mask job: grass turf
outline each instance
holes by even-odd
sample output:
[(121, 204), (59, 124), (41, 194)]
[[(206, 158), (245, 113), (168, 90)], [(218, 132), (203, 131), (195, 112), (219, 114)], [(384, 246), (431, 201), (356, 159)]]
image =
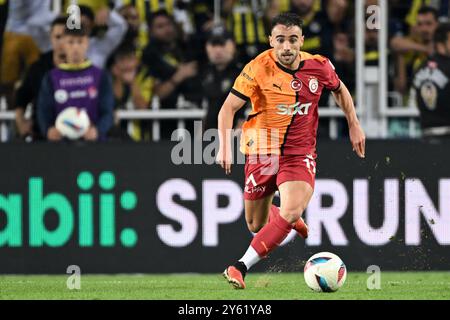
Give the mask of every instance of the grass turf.
[(81, 276), (81, 290), (69, 290), (66, 285), (67, 276), (0, 276), (0, 299), (129, 299), (188, 300), (192, 299), (209, 300), (224, 299), (228, 300), (277, 299), (289, 300), (356, 299), (427, 299), (450, 299), (450, 272), (382, 272), (381, 277), (381, 290), (368, 290), (366, 284), (369, 275), (364, 273), (349, 273), (345, 285), (336, 293), (315, 293), (306, 286), (301, 273), (286, 273), (248, 274), (247, 279), (247, 290), (235, 290), (219, 275), (87, 275)]

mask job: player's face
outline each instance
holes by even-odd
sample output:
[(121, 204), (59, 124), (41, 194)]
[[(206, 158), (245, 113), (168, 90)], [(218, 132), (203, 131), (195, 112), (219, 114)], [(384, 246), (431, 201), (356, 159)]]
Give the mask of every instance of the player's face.
[(86, 36), (80, 36), (64, 35), (64, 50), (66, 54), (66, 58), (68, 63), (73, 64), (78, 64), (83, 62), (86, 60), (86, 56), (89, 45), (89, 38)]
[(283, 65), (289, 67), (295, 63), (299, 57), (300, 50), (303, 45), (304, 41), (304, 37), (302, 34), (302, 30), (297, 26), (287, 27), (283, 25), (278, 25), (273, 28), (272, 33), (270, 37), (270, 45), (274, 48), (278, 61)]

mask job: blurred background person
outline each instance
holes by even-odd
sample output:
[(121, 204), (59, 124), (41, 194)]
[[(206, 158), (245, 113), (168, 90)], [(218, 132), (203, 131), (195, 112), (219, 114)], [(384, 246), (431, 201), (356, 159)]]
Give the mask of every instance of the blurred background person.
[(222, 3), (222, 15), (228, 31), (232, 33), (238, 50), (238, 62), (246, 63), (255, 57), (261, 52), (269, 48), (267, 32), (266, 5), (265, 7), (266, 1), (256, 0), (224, 0)]
[(98, 19), (92, 9), (88, 6), (80, 5), (81, 23), (90, 37), (90, 46), (87, 55), (94, 65), (100, 68), (104, 68), (108, 58), (120, 44), (127, 31), (127, 23), (118, 12), (105, 7), (107, 13), (106, 22), (106, 28), (105, 32), (94, 32), (98, 26)]
[(433, 41), (434, 33), (439, 23), (438, 16), (438, 11), (432, 7), (425, 6), (420, 8), (417, 11), (414, 28), (405, 35), (404, 32), (398, 32), (390, 39), (390, 45), (396, 56), (396, 67), (399, 77), (396, 83), (396, 89), (403, 94), (407, 94), (411, 85), (411, 80), (419, 65), (429, 56), (433, 54), (434, 50), (434, 46)]
[[(19, 137), (30, 141), (42, 139), (37, 122), (36, 101), (42, 81), (46, 73), (61, 64), (65, 62), (65, 53), (62, 40), (66, 26), (67, 16), (60, 16), (52, 22), (50, 37), (53, 49), (41, 55), (38, 61), (31, 66), (25, 76), (20, 86), (15, 93), (15, 101), (16, 123)], [(24, 116), (29, 103), (31, 107), (31, 118), (29, 119)]]
[(417, 105), (420, 111), (420, 120), (424, 137), (429, 139), (442, 138), (450, 139), (450, 36), (450, 23), (444, 23), (437, 28), (434, 36), (435, 50), (435, 54), (422, 63), (415, 75), (413, 85), (416, 92), (416, 99)]
[(153, 14), (159, 11), (164, 11), (173, 18), (173, 20), (182, 33), (188, 35), (192, 35), (194, 31), (193, 21), (190, 17), (191, 13), (189, 12), (191, 0), (156, 0), (151, 1), (145, 0), (116, 0), (115, 2), (116, 8), (121, 8), (124, 6), (133, 6), (137, 12), (139, 24), (138, 31), (138, 43), (137, 47), (139, 56), (149, 43), (149, 26), (151, 22)]
[(139, 14), (135, 6), (128, 4), (129, 5), (124, 5), (118, 8), (117, 11), (125, 20), (127, 23), (127, 31), (122, 40), (121, 46), (132, 46), (137, 49), (136, 54), (140, 56), (143, 48), (140, 48), (139, 39), (140, 22), (139, 18)]
[(110, 77), (108, 73), (95, 66), (88, 60), (87, 55), (89, 44), (89, 31), (83, 27), (79, 29), (65, 29), (63, 40), (63, 45), (67, 63), (61, 64), (47, 73), (42, 82), (37, 102), (37, 117), (41, 133), (45, 137), (50, 141), (58, 141), (63, 139), (62, 135), (55, 127), (56, 118), (61, 111), (69, 107), (75, 107), (85, 109), (92, 124), (82, 139), (90, 141), (105, 140), (107, 134), (113, 123), (114, 96)]
[[(141, 84), (138, 79), (139, 63), (135, 48), (131, 46), (123, 44), (116, 51), (113, 56), (113, 62), (110, 69), (111, 70), (114, 98), (115, 101), (114, 110), (147, 109), (150, 101), (145, 99), (142, 95)], [(114, 127), (108, 136), (119, 139), (132, 139), (136, 141), (140, 141), (142, 132), (142, 123), (139, 119), (127, 122), (121, 122), (115, 115)], [(138, 95), (144, 102), (136, 101)]]
[[(206, 43), (206, 50), (208, 58), (208, 63), (202, 69), (199, 80), (202, 84), (202, 88), (203, 96), (207, 103), (207, 114), (204, 123), (204, 130), (218, 128), (218, 114), (222, 105), (230, 91), (236, 78), (242, 70), (242, 64), (236, 62), (236, 45), (231, 34), (220, 28), (212, 30), (211, 34)], [(240, 128), (245, 119), (245, 108), (241, 108), (235, 116), (234, 128)]]
[(24, 34), (15, 33), (6, 31), (3, 38), (3, 43), (1, 59), (2, 59), (0, 85), (0, 95), (5, 97), (7, 102), (8, 108), (12, 108), (14, 104), (14, 91), (15, 87), (22, 78), (30, 66), (39, 59), (40, 51), (31, 36)]
[(53, 10), (53, 0), (13, 0), (9, 2), (9, 15), (6, 30), (13, 33), (28, 35), (32, 37), (34, 41), (42, 52), (46, 52), (51, 49), (50, 38), (49, 36), (51, 23), (60, 13)]
[[(196, 61), (195, 48), (192, 48), (192, 44), (180, 37), (174, 19), (166, 11), (162, 10), (153, 14), (149, 25), (150, 37), (149, 44), (144, 51), (142, 59), (142, 63), (149, 73), (148, 75), (155, 79), (154, 93), (159, 97), (161, 109), (172, 109), (178, 107), (178, 100), (181, 94), (188, 101), (195, 99), (198, 95), (196, 92), (197, 85), (190, 80), (198, 74), (198, 62)], [(173, 131), (177, 126), (177, 120), (172, 121), (165, 121), (162, 125), (162, 135), (166, 138), (170, 138)]]

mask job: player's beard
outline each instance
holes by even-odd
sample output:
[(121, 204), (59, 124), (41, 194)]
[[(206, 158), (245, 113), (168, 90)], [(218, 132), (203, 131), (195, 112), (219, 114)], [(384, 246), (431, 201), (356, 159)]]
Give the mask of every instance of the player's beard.
[(292, 52), (288, 53), (282, 53), (278, 55), (278, 59), (281, 64), (287, 67), (291, 67), (295, 62), (298, 56), (298, 52)]

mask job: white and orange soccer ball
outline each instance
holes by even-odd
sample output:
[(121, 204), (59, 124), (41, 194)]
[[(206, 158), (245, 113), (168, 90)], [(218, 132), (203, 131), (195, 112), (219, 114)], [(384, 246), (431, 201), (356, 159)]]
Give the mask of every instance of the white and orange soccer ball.
[(312, 256), (307, 262), (304, 268), (304, 279), (309, 288), (318, 292), (335, 292), (345, 283), (347, 272), (346, 267), (342, 260), (335, 254), (328, 252), (321, 252)]
[(56, 129), (65, 137), (71, 140), (76, 140), (84, 136), (88, 130), (90, 125), (90, 120), (86, 110), (74, 107), (68, 107), (58, 114), (55, 125)]

